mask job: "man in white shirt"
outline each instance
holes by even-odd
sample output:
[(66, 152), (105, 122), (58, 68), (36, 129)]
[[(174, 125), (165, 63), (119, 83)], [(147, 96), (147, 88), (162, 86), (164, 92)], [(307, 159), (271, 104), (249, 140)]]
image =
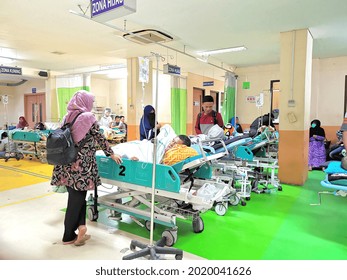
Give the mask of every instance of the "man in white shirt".
[(112, 117), (110, 116), (111, 110), (110, 108), (106, 108), (104, 112), (104, 114), (99, 121), (99, 125), (102, 126), (107, 127), (109, 128), (110, 126), (111, 121), (112, 123)]

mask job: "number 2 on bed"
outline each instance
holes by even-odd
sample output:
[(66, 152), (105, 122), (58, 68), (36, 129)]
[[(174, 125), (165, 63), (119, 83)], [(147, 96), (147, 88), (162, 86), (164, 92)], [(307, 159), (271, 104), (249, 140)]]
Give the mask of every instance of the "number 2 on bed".
[(120, 168), (119, 176), (125, 176), (125, 170), (126, 170), (125, 166), (121, 165), (119, 168)]

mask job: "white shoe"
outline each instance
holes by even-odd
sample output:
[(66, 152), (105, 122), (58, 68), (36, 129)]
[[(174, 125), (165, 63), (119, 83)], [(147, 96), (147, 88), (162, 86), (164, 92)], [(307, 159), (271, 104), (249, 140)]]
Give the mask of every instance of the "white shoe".
[(340, 196), (345, 197), (347, 196), (347, 192), (342, 190), (340, 190), (335, 193)]

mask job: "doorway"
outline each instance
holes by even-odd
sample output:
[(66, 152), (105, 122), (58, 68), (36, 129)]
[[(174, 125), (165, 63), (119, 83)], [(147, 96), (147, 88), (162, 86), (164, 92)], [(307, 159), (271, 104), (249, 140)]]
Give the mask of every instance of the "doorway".
[(197, 116), (202, 110), (202, 97), (204, 96), (205, 92), (203, 89), (195, 88), (193, 88), (193, 132), (195, 135), (195, 125), (197, 120)]
[(28, 127), (33, 128), (37, 122), (45, 122), (46, 120), (46, 108), (45, 97), (45, 93), (38, 93), (36, 94), (26, 94), (25, 93), (24, 98), (25, 117), (30, 126)]
[(220, 101), (218, 100), (220, 100), (219, 96), (219, 92), (215, 91), (210, 91), (210, 95), (214, 98), (214, 105), (213, 109), (214, 111), (219, 112), (219, 109), (220, 105), (219, 107)]
[[(280, 95), (280, 80), (272, 80), (270, 83), (271, 102), (271, 112), (276, 109), (280, 110), (279, 109)], [(274, 119), (274, 123), (277, 124), (279, 123), (279, 119), (278, 117), (275, 121)]]

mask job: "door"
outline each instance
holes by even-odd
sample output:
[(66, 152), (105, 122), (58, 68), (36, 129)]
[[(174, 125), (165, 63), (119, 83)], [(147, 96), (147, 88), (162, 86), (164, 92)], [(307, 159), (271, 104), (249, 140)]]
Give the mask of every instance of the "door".
[(202, 98), (204, 94), (204, 90), (202, 89), (197, 88), (193, 88), (193, 132), (195, 135), (195, 125), (197, 120), (197, 116), (202, 110)]
[[(272, 80), (270, 84), (271, 100), (271, 111), (278, 109), (279, 111), (280, 93), (280, 81), (278, 80)], [(274, 119), (274, 123), (279, 123), (279, 118), (275, 120)]]
[(39, 122), (45, 122), (46, 120), (46, 112), (45, 97), (45, 93), (40, 93), (36, 94), (26, 94), (24, 95), (25, 117), (28, 123), (30, 128), (34, 128), (35, 124)]
[(214, 91), (210, 91), (210, 95), (214, 98), (214, 105), (213, 109), (214, 111), (219, 112), (219, 92)]

